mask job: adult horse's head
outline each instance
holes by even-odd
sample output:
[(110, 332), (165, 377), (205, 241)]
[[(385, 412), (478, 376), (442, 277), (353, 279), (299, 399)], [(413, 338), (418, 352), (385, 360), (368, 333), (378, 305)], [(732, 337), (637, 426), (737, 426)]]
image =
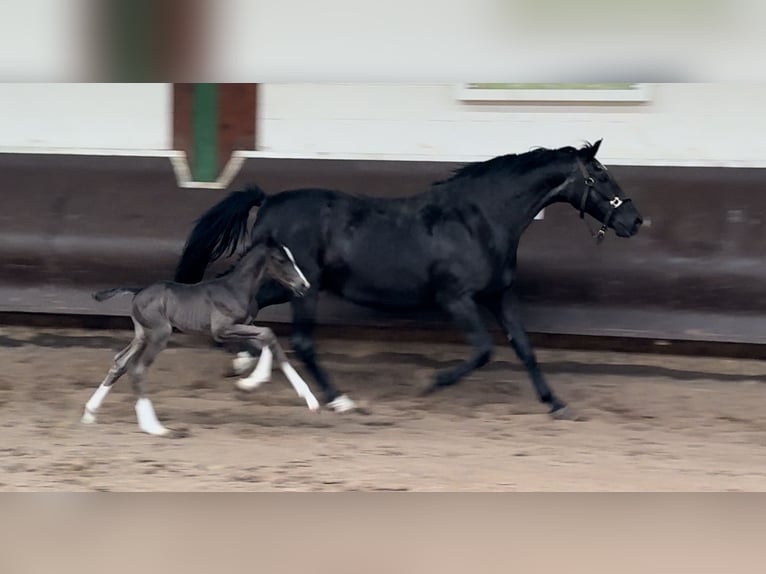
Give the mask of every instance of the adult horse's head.
[(630, 199), (625, 196), (620, 186), (607, 169), (595, 158), (602, 140), (598, 140), (595, 144), (585, 146), (575, 151), (575, 160), (572, 177), (573, 184), (568, 186), (567, 194), (569, 202), (579, 209), (581, 219), (586, 212), (602, 224), (596, 236), (599, 242), (603, 239), (608, 228), (612, 228), (619, 237), (630, 237), (637, 233), (643, 221), (640, 214)]

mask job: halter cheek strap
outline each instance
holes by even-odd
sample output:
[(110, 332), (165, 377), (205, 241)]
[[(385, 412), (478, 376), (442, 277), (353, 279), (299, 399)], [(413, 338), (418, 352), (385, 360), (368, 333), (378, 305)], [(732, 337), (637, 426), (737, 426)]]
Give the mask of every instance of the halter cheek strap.
[(595, 191), (595, 181), (582, 163), (578, 158), (577, 163), (578, 167), (583, 177), (584, 187), (580, 202), (579, 214), (581, 219), (583, 219), (592, 237), (596, 238), (597, 243), (601, 243), (605, 236), (609, 225), (614, 215), (615, 210), (619, 208), (624, 203), (631, 200), (628, 198), (623, 199), (615, 196), (609, 201), (610, 207), (598, 232), (594, 233), (588, 222), (584, 219), (585, 209), (591, 190)]

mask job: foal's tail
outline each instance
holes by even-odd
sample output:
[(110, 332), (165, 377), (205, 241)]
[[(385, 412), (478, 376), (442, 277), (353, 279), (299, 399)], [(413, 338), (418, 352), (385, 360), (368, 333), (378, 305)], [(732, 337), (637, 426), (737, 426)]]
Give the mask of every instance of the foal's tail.
[(114, 296), (120, 294), (125, 294), (130, 293), (135, 294), (142, 290), (142, 288), (130, 287), (119, 287), (110, 289), (97, 292), (92, 295), (95, 300), (100, 302), (109, 299)]
[(175, 274), (175, 281), (183, 283), (195, 283), (201, 280), (208, 264), (225, 255), (232, 255), (241, 237), (246, 234), (248, 217), (252, 207), (261, 206), (266, 197), (266, 193), (254, 184), (242, 191), (235, 191), (211, 208), (199, 218), (187, 241)]

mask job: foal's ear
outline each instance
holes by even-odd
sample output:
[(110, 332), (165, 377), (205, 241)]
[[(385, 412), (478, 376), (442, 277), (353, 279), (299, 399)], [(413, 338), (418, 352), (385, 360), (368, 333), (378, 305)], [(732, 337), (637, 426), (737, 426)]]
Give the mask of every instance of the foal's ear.
[(599, 149), (603, 139), (598, 139), (594, 144), (585, 146), (580, 150), (583, 158), (587, 161), (594, 159)]

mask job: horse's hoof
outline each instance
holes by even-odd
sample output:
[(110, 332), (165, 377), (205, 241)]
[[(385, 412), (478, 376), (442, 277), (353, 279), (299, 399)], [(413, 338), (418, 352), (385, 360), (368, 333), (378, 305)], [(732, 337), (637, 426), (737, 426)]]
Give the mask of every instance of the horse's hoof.
[(580, 415), (573, 409), (570, 406), (566, 405), (550, 412), (551, 417), (557, 420), (582, 421), (587, 420), (584, 416)]
[(422, 397), (426, 397), (432, 394), (438, 390), (442, 388), (442, 387), (435, 383), (433, 383), (423, 388), (418, 394)]
[(344, 413), (354, 411), (359, 408), (355, 402), (346, 395), (345, 394), (339, 396), (332, 401), (326, 404), (329, 408), (337, 413)]
[(426, 387), (420, 392), (420, 396), (428, 396), (451, 385), (455, 383), (452, 379), (437, 377), (435, 381), (431, 384)]

